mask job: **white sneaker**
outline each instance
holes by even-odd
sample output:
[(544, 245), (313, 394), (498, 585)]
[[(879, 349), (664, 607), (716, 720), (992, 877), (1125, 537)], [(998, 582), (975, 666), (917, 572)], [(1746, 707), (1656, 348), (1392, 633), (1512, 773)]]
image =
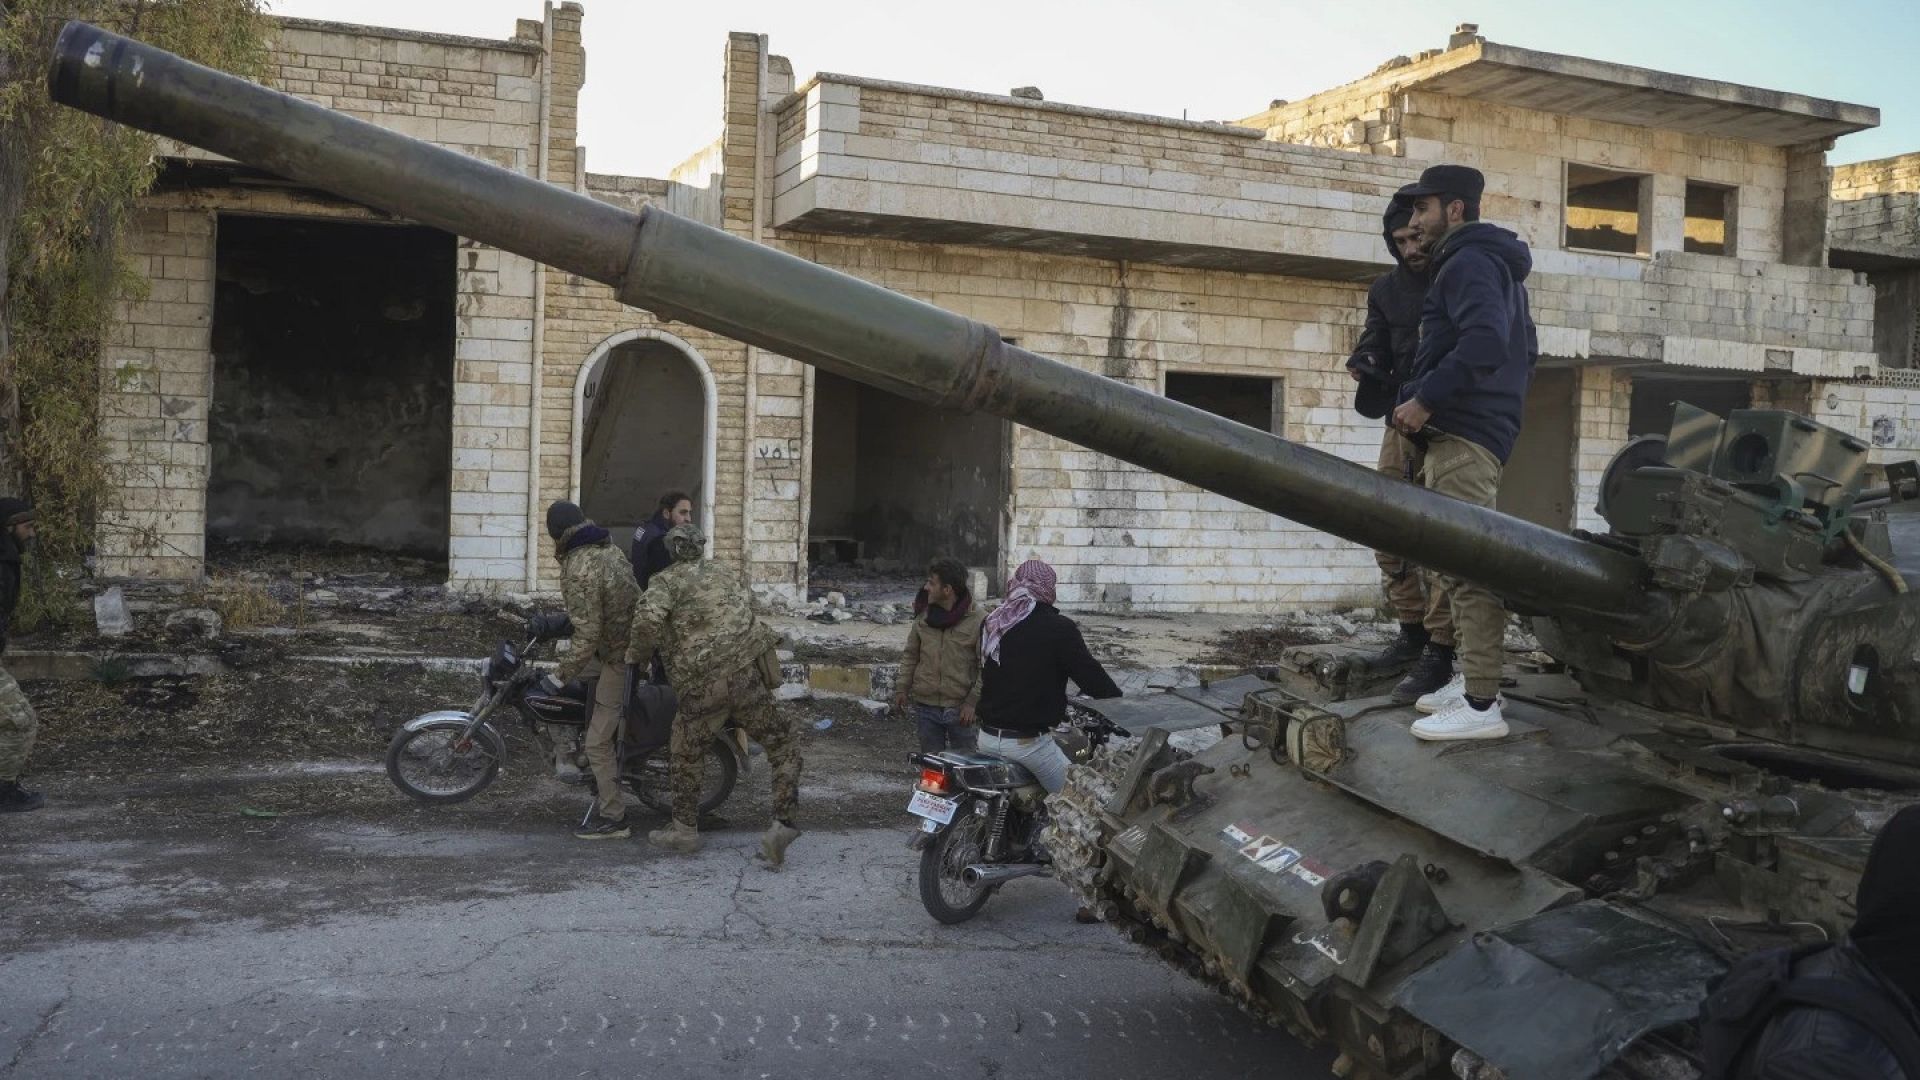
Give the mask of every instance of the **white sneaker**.
[(1421, 719), (1412, 725), (1411, 732), (1416, 738), (1427, 741), (1476, 740), (1503, 738), (1509, 734), (1509, 728), (1503, 717), (1501, 699), (1497, 697), (1485, 710), (1477, 710), (1463, 698), (1451, 708)]
[(1451, 681), (1441, 688), (1423, 695), (1415, 703), (1416, 710), (1433, 715), (1465, 702), (1465, 674), (1455, 674)]

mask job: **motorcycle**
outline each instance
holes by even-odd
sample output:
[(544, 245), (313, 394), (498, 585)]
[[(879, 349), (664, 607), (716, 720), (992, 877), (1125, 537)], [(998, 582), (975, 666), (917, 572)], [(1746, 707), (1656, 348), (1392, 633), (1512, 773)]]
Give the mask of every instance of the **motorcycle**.
[[(596, 790), (584, 754), (584, 739), (595, 691), (595, 679), (577, 679), (549, 693), (530, 654), (547, 641), (570, 636), (571, 626), (563, 619), (536, 618), (529, 623), (529, 639), (521, 648), (504, 641), (482, 669), (480, 697), (470, 709), (433, 711), (410, 720), (395, 733), (386, 756), (387, 775), (402, 792), (425, 804), (450, 804), (465, 801), (485, 789), (498, 773), (507, 747), (493, 719), (504, 710), (520, 719), (539, 744), (570, 747), (568, 758), (583, 771), (590, 792)], [(668, 745), (678, 702), (670, 686), (640, 680), (636, 671), (627, 693), (625, 714), (617, 746), (622, 785), (643, 805), (661, 813), (671, 813)], [(700, 814), (710, 813), (728, 798), (749, 758), (744, 733), (731, 725), (705, 747)]]
[[(914, 846), (920, 850), (918, 885), (923, 907), (942, 924), (960, 924), (976, 915), (996, 890), (1010, 880), (1049, 873), (1051, 862), (1041, 838), (1048, 820), (1043, 806), (1048, 793), (1023, 765), (994, 754), (979, 751), (945, 750), (908, 756), (920, 770), (907, 810), (921, 819)], [(1052, 735), (1074, 762), (1083, 762), (1114, 736), (1130, 737), (1130, 733), (1090, 710), (1070, 705), (1070, 720)]]

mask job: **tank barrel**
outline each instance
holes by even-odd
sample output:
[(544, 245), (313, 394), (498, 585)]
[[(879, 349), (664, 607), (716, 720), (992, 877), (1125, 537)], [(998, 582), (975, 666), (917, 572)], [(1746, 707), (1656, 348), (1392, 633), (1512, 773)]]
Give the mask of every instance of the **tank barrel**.
[(77, 21), (61, 32), (48, 79), (54, 100), (607, 284), (625, 302), (889, 391), (940, 406), (987, 412), (1326, 532), (1485, 585), (1536, 612), (1598, 616), (1623, 624), (1659, 617), (1662, 598), (1643, 589), (1640, 561), (1618, 551), (1391, 479), (1371, 469), (1010, 345), (991, 327), (799, 258), (649, 206), (638, 215), (521, 174), (336, 113)]

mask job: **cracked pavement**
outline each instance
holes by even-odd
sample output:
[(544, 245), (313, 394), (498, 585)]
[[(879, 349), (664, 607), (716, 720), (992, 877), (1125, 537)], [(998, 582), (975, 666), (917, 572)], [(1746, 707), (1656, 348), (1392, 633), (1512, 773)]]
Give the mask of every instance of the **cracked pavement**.
[[(580, 791), (523, 772), (466, 805), (423, 810), (398, 797), (373, 767), (342, 762), (192, 773), (124, 787), (77, 777), (49, 785), (49, 809), (0, 821), (0, 1077), (501, 1076), (895, 1077), (900, 1076), (1325, 1076), (1330, 1054), (1306, 1050), (1102, 927), (1076, 925), (1066, 890), (1045, 878), (1010, 882), (972, 923), (942, 928), (919, 907), (905, 812), (907, 779), (895, 733), (879, 727), (859, 739), (814, 740), (802, 795), (805, 833), (778, 874), (753, 860), (765, 798), (763, 766), (750, 773), (697, 857), (667, 856), (644, 841), (577, 843), (563, 831), (578, 814)], [(285, 810), (279, 819), (242, 814), (262, 804)]]

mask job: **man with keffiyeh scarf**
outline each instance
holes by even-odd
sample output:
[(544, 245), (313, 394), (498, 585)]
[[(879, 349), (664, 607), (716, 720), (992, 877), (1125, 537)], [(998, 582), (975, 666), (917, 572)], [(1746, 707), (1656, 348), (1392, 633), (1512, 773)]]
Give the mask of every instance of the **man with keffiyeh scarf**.
[(1066, 716), (1066, 682), (1071, 678), (1089, 698), (1117, 698), (1122, 692), (1090, 652), (1077, 626), (1055, 608), (1056, 573), (1046, 562), (1033, 558), (1020, 565), (1008, 582), (1005, 601), (985, 620), (981, 650), (983, 661), (981, 694), (977, 714), (980, 732), (979, 749), (1025, 765), (1051, 795), (1064, 787), (1069, 760), (1049, 734)]

